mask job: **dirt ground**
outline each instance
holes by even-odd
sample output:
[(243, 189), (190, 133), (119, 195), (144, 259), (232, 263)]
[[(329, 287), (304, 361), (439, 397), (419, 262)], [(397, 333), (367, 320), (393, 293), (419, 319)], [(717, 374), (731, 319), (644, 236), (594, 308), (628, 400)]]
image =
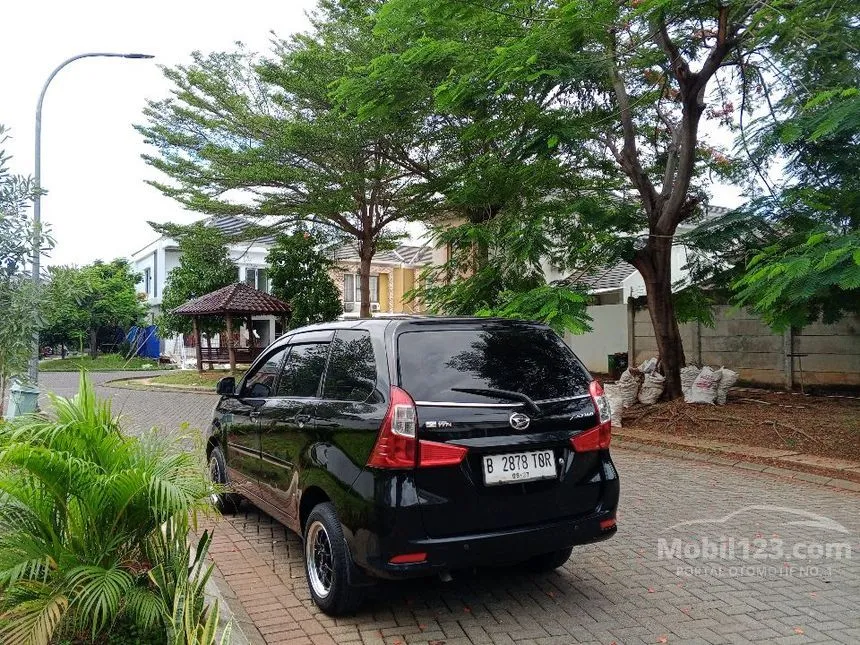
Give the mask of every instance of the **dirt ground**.
[(684, 403), (683, 399), (649, 406), (638, 405), (624, 410), (623, 427), (674, 436), (716, 440), (728, 440), (738, 444), (776, 448), (784, 448), (815, 455), (860, 461), (860, 398), (813, 396), (737, 388), (730, 391), (727, 404), (723, 406)]

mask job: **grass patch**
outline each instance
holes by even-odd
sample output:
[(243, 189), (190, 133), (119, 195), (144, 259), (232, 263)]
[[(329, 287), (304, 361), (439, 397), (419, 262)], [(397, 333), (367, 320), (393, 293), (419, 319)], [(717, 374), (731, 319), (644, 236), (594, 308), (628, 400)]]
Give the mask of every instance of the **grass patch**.
[(166, 369), (172, 369), (172, 366), (159, 365), (157, 359), (135, 357), (128, 359), (119, 354), (102, 354), (95, 359), (85, 356), (70, 357), (63, 359), (49, 359), (40, 361), (39, 370), (45, 372), (84, 371), (128, 371)]
[[(222, 378), (231, 375), (228, 370), (223, 370), (205, 371), (200, 373), (195, 370), (175, 370), (168, 373), (152, 377), (148, 381), (153, 384), (158, 385), (165, 385), (193, 387), (205, 387), (214, 389), (217, 382)], [(236, 376), (237, 382), (243, 374), (245, 370), (236, 369)]]

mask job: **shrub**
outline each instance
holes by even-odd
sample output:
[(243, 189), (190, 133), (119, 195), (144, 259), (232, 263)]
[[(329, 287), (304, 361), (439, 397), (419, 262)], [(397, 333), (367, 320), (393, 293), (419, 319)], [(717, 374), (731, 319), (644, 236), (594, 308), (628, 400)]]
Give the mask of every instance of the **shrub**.
[(200, 458), (180, 448), (184, 438), (151, 432), (139, 437), (123, 436), (118, 419), (112, 415), (109, 401), (96, 399), (91, 382), (81, 374), (79, 394), (71, 399), (52, 397), (55, 419), (31, 415), (0, 426), (0, 642), (43, 644), (79, 640), (119, 642), (110, 635), (133, 627), (139, 642), (150, 642), (140, 634), (158, 634), (159, 642), (196, 643), (200, 641), (183, 638), (189, 627), (195, 635), (199, 624), (189, 625), (181, 614), (176, 624), (177, 602), (193, 608), (196, 622), (205, 625), (217, 619), (217, 607), (210, 614), (203, 605), (202, 586), (210, 573), (202, 568), (210, 537), (204, 532), (191, 562), (186, 538), (200, 511), (208, 508), (212, 488)]

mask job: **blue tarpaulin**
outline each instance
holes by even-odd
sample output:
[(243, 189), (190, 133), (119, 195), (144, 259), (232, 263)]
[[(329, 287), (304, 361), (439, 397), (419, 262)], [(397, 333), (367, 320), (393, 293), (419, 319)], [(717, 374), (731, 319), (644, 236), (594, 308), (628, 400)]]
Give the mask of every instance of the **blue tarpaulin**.
[(160, 354), (160, 340), (156, 333), (157, 327), (153, 325), (143, 327), (132, 327), (127, 336), (127, 340), (135, 350), (134, 355), (142, 357), (158, 359)]

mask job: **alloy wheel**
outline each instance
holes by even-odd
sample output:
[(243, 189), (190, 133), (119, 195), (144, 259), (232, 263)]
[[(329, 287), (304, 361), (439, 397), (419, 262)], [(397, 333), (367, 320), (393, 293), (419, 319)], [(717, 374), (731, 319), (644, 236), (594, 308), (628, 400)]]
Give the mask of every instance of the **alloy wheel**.
[(331, 544), (328, 533), (322, 523), (315, 520), (308, 529), (305, 545), (306, 561), (309, 581), (314, 592), (318, 597), (323, 598), (327, 597), (331, 590), (332, 581), (334, 576), (333, 559)]

